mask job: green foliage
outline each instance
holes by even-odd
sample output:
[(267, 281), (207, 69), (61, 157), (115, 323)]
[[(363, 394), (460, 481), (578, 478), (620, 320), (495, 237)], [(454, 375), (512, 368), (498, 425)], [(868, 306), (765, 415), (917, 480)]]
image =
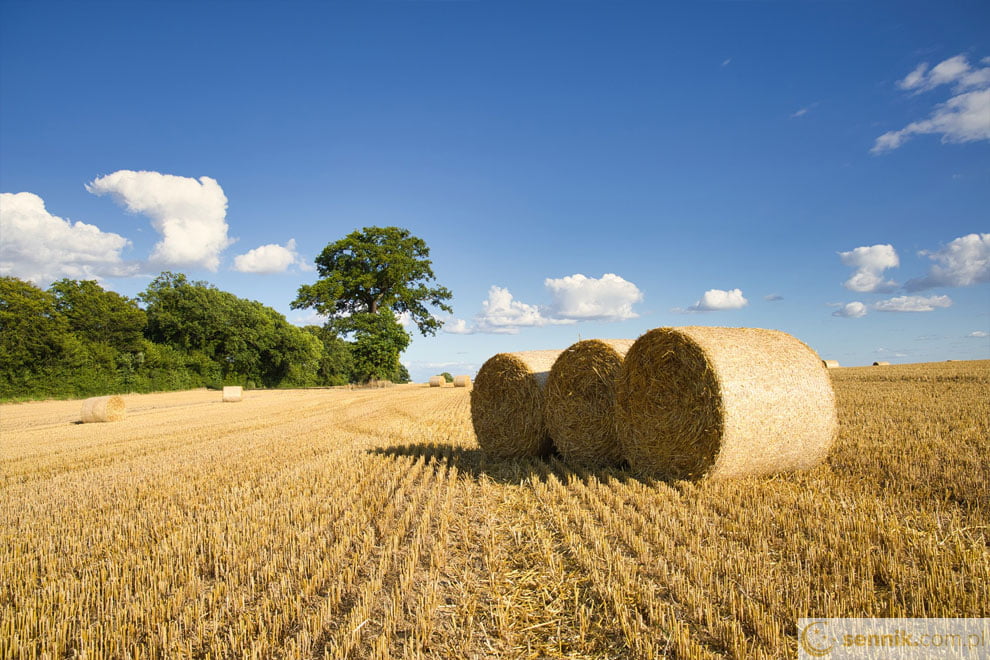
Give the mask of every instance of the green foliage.
[[(64, 397), (222, 386), (226, 384), (273, 387), (321, 385), (326, 349), (318, 336), (289, 324), (282, 315), (258, 302), (245, 300), (203, 282), (191, 282), (183, 274), (163, 273), (140, 296), (147, 309), (141, 309), (135, 301), (102, 289), (97, 282), (62, 279), (47, 291), (12, 277), (0, 277), (0, 398)], [(328, 361), (340, 363), (344, 372), (335, 379), (346, 382), (350, 372), (348, 346), (340, 339)]]
[(452, 383), (454, 379), (452, 375), (448, 372), (443, 372), (439, 375), (444, 378), (445, 382), (450, 383)]
[(431, 314), (427, 306), (434, 306), (449, 313), (454, 310), (446, 303), (453, 295), (443, 286), (429, 286), (435, 279), (429, 258), (429, 249), (424, 241), (402, 228), (372, 226), (351, 233), (343, 239), (327, 245), (315, 261), (320, 279), (314, 284), (301, 286), (292, 305), (293, 309), (312, 308), (330, 319), (329, 323), (345, 333), (356, 331), (352, 318), (362, 314), (377, 315), (380, 310), (387, 309), (399, 314), (407, 313), (423, 335), (434, 335), (443, 324)]
[(350, 316), (350, 323), (355, 337), (352, 347), (353, 362), (352, 379), (358, 382), (366, 382), (372, 380), (397, 380), (400, 376), (399, 354), (409, 345), (410, 338), (390, 310), (384, 309), (375, 314), (366, 313)]
[(331, 328), (310, 325), (303, 328), (320, 342), (322, 348), (317, 369), (317, 385), (344, 385), (350, 382), (353, 369), (353, 356), (350, 343), (341, 338)]
[(48, 290), (54, 297), (56, 311), (65, 318), (72, 332), (83, 341), (107, 346), (122, 352), (133, 353), (140, 350), (147, 319), (145, 312), (138, 307), (138, 302), (102, 288), (96, 281), (80, 281), (62, 279), (55, 282)]

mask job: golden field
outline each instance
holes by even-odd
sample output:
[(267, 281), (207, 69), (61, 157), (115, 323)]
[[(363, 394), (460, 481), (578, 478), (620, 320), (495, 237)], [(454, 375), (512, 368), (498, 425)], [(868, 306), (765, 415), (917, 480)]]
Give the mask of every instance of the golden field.
[(112, 424), (79, 424), (79, 401), (0, 405), (0, 658), (176, 658), (460, 658), (515, 657), (627, 658), (794, 657), (798, 617), (990, 617), (990, 361), (831, 369), (839, 406), (840, 437), (825, 463), (810, 472), (722, 482), (652, 482), (620, 470), (576, 471), (555, 459), (490, 462), (478, 450), (471, 427), (468, 390), (413, 385), (373, 390), (250, 391), (241, 403), (221, 403), (219, 391), (126, 396), (128, 419)]

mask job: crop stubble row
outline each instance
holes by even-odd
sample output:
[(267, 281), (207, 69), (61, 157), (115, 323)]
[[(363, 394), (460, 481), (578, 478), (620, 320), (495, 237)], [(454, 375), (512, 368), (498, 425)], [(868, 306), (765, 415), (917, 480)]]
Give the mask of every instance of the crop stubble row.
[(825, 464), (807, 473), (724, 483), (650, 482), (617, 470), (575, 471), (556, 459), (489, 462), (473, 442), (465, 390), (403, 387), (372, 391), (255, 392), (237, 406), (209, 405), (184, 392), (170, 414), (167, 395), (147, 395), (148, 414), (113, 425), (113, 439), (101, 442), (88, 428), (68, 423), (42, 433), (45, 416), (19, 417), (18, 406), (4, 406), (3, 493), (7, 505), (0, 516), (0, 572), (3, 578), (0, 657), (35, 657), (88, 649), (96, 655), (230, 657), (528, 657), (779, 657), (793, 655), (798, 616), (987, 616), (990, 599), (990, 500), (987, 493), (990, 365), (981, 363), (832, 371), (841, 422), (840, 440)]

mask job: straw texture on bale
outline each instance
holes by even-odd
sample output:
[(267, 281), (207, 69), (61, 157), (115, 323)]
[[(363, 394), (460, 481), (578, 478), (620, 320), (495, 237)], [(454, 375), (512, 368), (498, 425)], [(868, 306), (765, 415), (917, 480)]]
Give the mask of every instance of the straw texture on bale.
[(471, 384), (471, 380), (470, 376), (466, 375), (459, 375), (454, 377), (453, 383), (454, 387), (469, 387)]
[(243, 390), (241, 386), (224, 386), (222, 393), (222, 402), (238, 402), (242, 401), (243, 395)]
[(430, 377), (429, 382), (429, 387), (443, 387), (445, 380), (444, 376), (437, 375)]
[(726, 478), (808, 469), (823, 461), (837, 436), (838, 425), (834, 392), (819, 356), (804, 343), (781, 331), (746, 328), (684, 327), (653, 329), (639, 338), (627, 353), (617, 384), (616, 423), (622, 448), (633, 469), (639, 473), (677, 479)]
[(832, 368), (836, 368), (840, 367), (840, 363), (836, 360), (823, 360), (823, 365), (827, 368), (831, 369)]
[(624, 357), (635, 340), (592, 340), (578, 341), (560, 354), (550, 371), (544, 394), (544, 419), (555, 446), (567, 462), (580, 466), (589, 467), (616, 465), (622, 462), (623, 456), (616, 432), (614, 411), (615, 403), (615, 383)]
[(547, 455), (554, 447), (544, 422), (542, 409), (543, 390), (553, 363), (561, 351), (547, 350), (497, 354), (486, 361), (477, 374), (470, 396), (472, 421), (479, 444), (488, 456), (498, 459)]
[(888, 366), (890, 365), (890, 361), (875, 361), (872, 366)]
[(116, 422), (124, 419), (126, 414), (124, 401), (122, 397), (114, 395), (114, 396), (95, 397), (86, 399), (82, 402), (81, 421), (85, 423), (100, 422)]

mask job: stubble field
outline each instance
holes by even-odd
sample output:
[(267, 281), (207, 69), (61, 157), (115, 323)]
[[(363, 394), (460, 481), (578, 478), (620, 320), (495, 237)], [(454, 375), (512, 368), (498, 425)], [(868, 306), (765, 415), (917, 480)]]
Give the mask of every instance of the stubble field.
[(114, 424), (79, 424), (79, 401), (3, 405), (0, 415), (0, 658), (278, 658), (531, 657), (620, 658), (794, 657), (798, 617), (987, 617), (990, 605), (990, 361), (832, 370), (842, 431), (826, 463), (810, 472), (712, 483), (654, 482), (621, 470), (575, 471), (559, 461), (488, 462), (476, 446), (465, 389), (400, 386), (383, 390), (247, 391), (243, 403), (221, 404), (219, 393), (202, 391), (127, 396), (128, 419)]

